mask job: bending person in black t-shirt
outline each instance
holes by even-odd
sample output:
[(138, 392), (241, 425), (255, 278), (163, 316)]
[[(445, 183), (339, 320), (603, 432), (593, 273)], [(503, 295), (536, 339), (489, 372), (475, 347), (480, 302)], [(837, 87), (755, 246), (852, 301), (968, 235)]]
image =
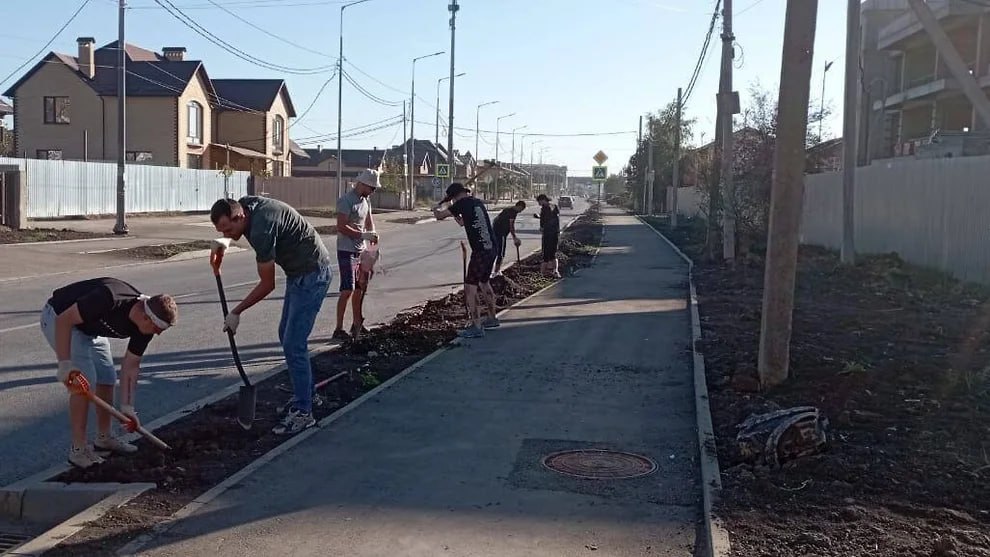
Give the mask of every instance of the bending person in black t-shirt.
[(511, 234), (513, 238), (514, 244), (517, 248), (522, 244), (516, 233), (515, 226), (515, 221), (518, 215), (527, 208), (525, 201), (519, 201), (513, 206), (502, 210), (493, 222), (493, 229), (495, 233), (495, 239), (496, 261), (493, 276), (499, 276), (502, 264), (505, 257), (508, 240), (508, 236)]
[(533, 215), (540, 219), (540, 228), (542, 235), (542, 259), (541, 272), (557, 278), (561, 277), (558, 266), (557, 254), (559, 242), (560, 228), (559, 208), (556, 204), (551, 204), (549, 199), (545, 194), (541, 194), (536, 198), (541, 208), (539, 215)]
[[(117, 378), (108, 338), (128, 338), (129, 342), (120, 369), (120, 411), (132, 420), (124, 428), (133, 433), (140, 423), (134, 408), (135, 392), (141, 359), (152, 338), (175, 324), (178, 312), (174, 299), (168, 295), (145, 296), (128, 283), (112, 278), (97, 278), (71, 284), (54, 291), (42, 311), (40, 328), (56, 354), (58, 362), (57, 380), (66, 384), (72, 371), (81, 372), (101, 399), (113, 404), (114, 388)], [(68, 459), (71, 465), (84, 468), (104, 462), (87, 442), (88, 398), (73, 393), (70, 397), (70, 417), (72, 444)], [(111, 436), (111, 414), (97, 406), (98, 435), (94, 443), (95, 448), (126, 454), (135, 452), (138, 448)]]
[[(446, 196), (434, 210), (434, 216), (439, 221), (453, 215), (464, 228), (472, 251), (465, 278), (465, 296), (468, 313), (473, 322), (470, 326), (458, 334), (465, 338), (479, 338), (485, 336), (485, 329), (493, 329), (499, 327), (500, 323), (496, 316), (495, 294), (489, 282), (495, 261), (494, 231), (484, 203), (470, 195), (470, 190), (460, 183), (453, 183), (448, 187)], [(488, 316), (482, 321), (477, 301), (479, 286), (488, 308)], [(439, 207), (448, 202), (453, 202), (446, 211)]]

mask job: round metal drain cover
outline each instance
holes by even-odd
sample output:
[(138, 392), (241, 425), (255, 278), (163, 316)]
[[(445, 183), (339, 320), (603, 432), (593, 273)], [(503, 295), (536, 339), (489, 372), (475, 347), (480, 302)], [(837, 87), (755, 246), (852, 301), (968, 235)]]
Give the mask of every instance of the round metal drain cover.
[(604, 480), (627, 479), (635, 478), (651, 474), (657, 470), (658, 466), (656, 462), (644, 456), (626, 452), (595, 449), (583, 449), (557, 452), (545, 456), (542, 460), (543, 466), (558, 473), (578, 478)]

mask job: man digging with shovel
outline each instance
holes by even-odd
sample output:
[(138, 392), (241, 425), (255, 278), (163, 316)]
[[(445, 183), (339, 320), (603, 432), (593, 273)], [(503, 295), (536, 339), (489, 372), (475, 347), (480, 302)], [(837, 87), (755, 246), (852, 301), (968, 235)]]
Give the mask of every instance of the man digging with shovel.
[[(312, 414), (313, 394), (313, 379), (308, 347), (308, 340), (332, 279), (329, 254), (315, 228), (289, 205), (273, 199), (249, 196), (238, 199), (219, 199), (211, 209), (211, 220), (218, 232), (235, 241), (244, 236), (255, 251), (259, 282), (237, 306), (230, 310), (225, 320), (224, 331), (237, 332), (241, 313), (267, 297), (275, 289), (275, 266), (279, 265), (287, 276), (283, 305), (278, 331), (293, 389), (293, 397), (286, 416), (273, 430), (276, 435), (293, 434), (317, 424)], [(225, 248), (221, 242), (215, 242), (213, 249), (222, 252)], [(223, 258), (216, 257), (216, 273)]]
[(98, 435), (92, 447), (87, 441), (87, 423), (90, 401), (84, 394), (72, 388), (70, 377), (75, 373), (81, 374), (90, 385), (95, 385), (95, 395), (112, 406), (117, 375), (108, 338), (128, 338), (129, 342), (120, 369), (120, 413), (130, 420), (124, 428), (131, 432), (139, 430), (140, 422), (134, 409), (136, 384), (142, 357), (152, 338), (176, 324), (178, 312), (174, 299), (168, 295), (145, 296), (129, 284), (114, 278), (97, 278), (70, 284), (54, 291), (42, 310), (40, 325), (46, 339), (55, 352), (58, 360), (57, 379), (70, 389), (69, 413), (72, 437), (68, 460), (71, 465), (84, 469), (104, 461), (92, 448), (127, 454), (137, 451), (137, 447), (111, 436), (111, 413), (106, 409), (96, 404)]
[[(484, 203), (470, 195), (470, 190), (461, 183), (452, 183), (446, 191), (446, 196), (433, 210), (435, 219), (441, 220), (453, 215), (464, 228), (471, 248), (471, 253), (465, 276), (465, 286), (464, 291), (469, 318), (472, 322), (469, 327), (459, 333), (462, 338), (480, 338), (485, 336), (485, 329), (493, 329), (499, 327), (500, 323), (496, 316), (495, 294), (489, 282), (495, 261), (494, 231)], [(478, 305), (479, 284), (488, 309), (488, 316), (482, 320)], [(448, 209), (441, 209), (442, 204), (453, 202)]]

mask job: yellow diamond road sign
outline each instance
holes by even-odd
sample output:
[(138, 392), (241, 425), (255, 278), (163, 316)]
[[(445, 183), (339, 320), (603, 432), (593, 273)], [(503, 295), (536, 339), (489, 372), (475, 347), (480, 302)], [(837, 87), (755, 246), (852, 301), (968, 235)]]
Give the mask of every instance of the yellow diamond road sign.
[(607, 156), (604, 152), (600, 150), (595, 154), (593, 158), (598, 164), (598, 165), (602, 165), (605, 163), (608, 158)]
[(449, 165), (445, 164), (438, 164), (436, 168), (436, 177), (441, 178), (449, 178)]

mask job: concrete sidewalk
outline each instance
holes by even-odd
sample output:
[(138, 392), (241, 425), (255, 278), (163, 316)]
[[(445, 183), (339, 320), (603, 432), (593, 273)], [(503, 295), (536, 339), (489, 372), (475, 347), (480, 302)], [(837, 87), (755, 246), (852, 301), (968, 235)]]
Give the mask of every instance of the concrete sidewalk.
[[(692, 380), (686, 265), (649, 229), (633, 217), (608, 213), (605, 243), (594, 266), (521, 304), (506, 315), (502, 329), (444, 352), (193, 513), (139, 554), (157, 556), (213, 555), (374, 556), (571, 556), (589, 554), (608, 556), (692, 556), (701, 501)], [(624, 481), (576, 479), (545, 470), (540, 459), (557, 451), (590, 448), (621, 450), (647, 456), (659, 464), (656, 473)]]

